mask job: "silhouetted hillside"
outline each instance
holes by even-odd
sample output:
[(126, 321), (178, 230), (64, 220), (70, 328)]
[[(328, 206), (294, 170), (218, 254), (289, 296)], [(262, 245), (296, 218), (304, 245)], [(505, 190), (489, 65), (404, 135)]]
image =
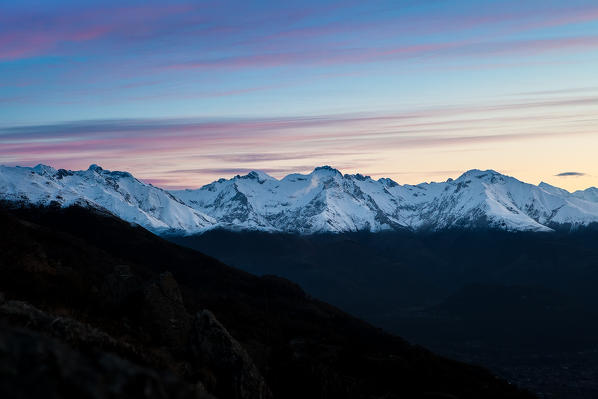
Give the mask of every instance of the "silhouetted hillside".
[(370, 326), (322, 302), (310, 298), (295, 284), (277, 277), (257, 277), (229, 267), (205, 255), (180, 247), (106, 214), (79, 208), (57, 209), (3, 209), (0, 214), (0, 289), (3, 293), (0, 303), (1, 388), (4, 397), (44, 396), (55, 397), (70, 395), (105, 397), (208, 397), (212, 394), (220, 398), (372, 398), (419, 397), (500, 398), (529, 396), (480, 368), (445, 359)]
[(303, 235), (216, 231), (185, 237), (168, 237), (173, 241), (202, 251), (232, 265), (259, 275), (275, 274), (298, 283), (310, 294), (383, 328), (448, 356), (483, 365), (509, 379), (550, 397), (591, 398), (598, 394), (598, 320), (598, 230), (593, 226), (571, 232), (537, 233), (512, 233), (494, 230), (449, 230), (425, 233), (398, 232)]

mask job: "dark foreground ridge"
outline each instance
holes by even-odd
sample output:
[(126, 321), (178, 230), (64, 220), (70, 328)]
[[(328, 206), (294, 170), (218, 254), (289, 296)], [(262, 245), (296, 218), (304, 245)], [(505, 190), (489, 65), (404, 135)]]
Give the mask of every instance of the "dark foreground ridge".
[(297, 286), (284, 279), (272, 277), (258, 277), (229, 267), (198, 252), (180, 247), (108, 215), (82, 208), (4, 209), (0, 210), (0, 378), (0, 397), (35, 397), (54, 398), (71, 396), (100, 398), (127, 397), (172, 398), (405, 398), (523, 398), (532, 396), (495, 377), (484, 369), (445, 359), (383, 332), (324, 303), (310, 298)]

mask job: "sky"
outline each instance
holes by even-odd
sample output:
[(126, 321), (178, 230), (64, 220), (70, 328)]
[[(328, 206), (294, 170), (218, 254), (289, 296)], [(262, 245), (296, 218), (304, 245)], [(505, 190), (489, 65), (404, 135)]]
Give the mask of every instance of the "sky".
[(113, 170), (126, 170), (147, 182), (167, 188), (198, 187), (219, 178), (260, 170), (279, 178), (292, 172), (308, 172), (320, 165), (330, 165), (344, 172), (391, 178), (402, 184), (452, 179), (469, 169), (493, 169), (537, 185), (541, 180), (572, 191), (598, 185), (598, 2), (594, 0), (534, 0), (250, 1), (144, 1), (0, 0), (0, 164), (30, 166), (43, 162), (57, 168), (86, 169), (92, 162)]

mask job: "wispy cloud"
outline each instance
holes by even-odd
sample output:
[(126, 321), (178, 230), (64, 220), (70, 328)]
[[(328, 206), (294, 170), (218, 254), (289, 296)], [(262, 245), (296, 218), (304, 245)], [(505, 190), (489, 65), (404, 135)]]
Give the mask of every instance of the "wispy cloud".
[[(148, 179), (170, 179), (171, 184), (180, 186), (182, 181), (207, 181), (221, 174), (242, 173), (257, 169), (276, 174), (305, 169), (321, 164), (345, 165), (350, 171), (392, 157), (393, 152), (408, 151), (419, 153), (440, 149), (449, 155), (451, 149), (482, 148), (533, 141), (537, 144), (553, 140), (595, 135), (595, 121), (581, 110), (598, 105), (598, 98), (582, 96), (539, 100), (437, 107), (400, 112), (316, 115), (299, 117), (257, 118), (182, 119), (165, 118), (74, 121), (54, 124), (0, 127), (0, 163), (35, 163), (53, 159), (57, 162), (82, 167), (81, 163), (104, 163), (108, 166), (134, 171), (142, 167), (142, 177)], [(554, 113), (554, 107), (568, 109), (567, 113)], [(377, 175), (375, 170), (369, 174)]]
[(514, 95), (535, 96), (548, 96), (568, 94), (585, 93), (594, 93), (598, 92), (598, 87), (572, 87), (568, 88), (557, 89), (547, 90), (543, 90), (522, 92), (514, 93)]
[[(518, 115), (518, 111), (525, 110), (552, 108), (598, 106), (598, 96), (581, 96), (563, 98), (525, 101), (447, 106), (392, 113), (361, 113), (265, 118), (182, 119), (178, 118), (116, 119), (73, 121), (42, 125), (9, 126), (0, 128), (0, 140), (5, 143), (18, 142), (32, 142), (42, 140), (49, 140), (56, 143), (58, 139), (84, 140), (92, 138), (121, 140), (126, 143), (129, 138), (122, 137), (123, 133), (140, 133), (147, 141), (160, 136), (181, 137), (185, 138), (200, 135), (205, 138), (221, 139), (224, 135), (235, 139), (252, 138), (254, 133), (266, 136), (280, 137), (280, 132), (288, 132), (291, 137), (296, 129), (306, 129), (305, 135), (315, 139), (322, 135), (308, 129), (345, 125), (361, 128), (355, 134), (363, 134), (362, 128), (375, 135), (377, 124), (390, 124), (403, 130), (413, 128), (421, 131), (427, 126), (438, 125), (442, 126), (471, 123), (488, 123), (498, 118), (500, 121), (531, 119), (530, 115)], [(496, 113), (496, 115), (482, 119), (475, 118), (476, 114), (490, 114)], [(468, 117), (459, 121), (454, 119), (457, 115), (465, 115)], [(512, 115), (501, 115), (497, 113), (512, 111)], [(436, 118), (446, 117), (445, 121)], [(351, 135), (350, 131), (341, 134)]]
[(554, 176), (561, 177), (575, 177), (584, 176), (587, 174), (580, 172), (564, 172), (557, 174)]
[[(257, 169), (238, 167), (230, 167), (228, 168), (203, 168), (187, 169), (167, 171), (163, 173), (176, 174), (187, 174), (189, 173), (194, 174), (213, 175), (211, 174), (227, 176), (229, 175), (246, 174)], [(260, 171), (267, 173), (285, 173), (297, 171), (313, 169), (313, 165), (305, 165), (301, 166), (295, 166), (283, 168), (259, 168)]]
[(74, 7), (67, 12), (57, 13), (26, 10), (12, 14), (8, 13), (2, 18), (3, 28), (3, 33), (0, 37), (0, 61), (38, 56), (51, 53), (57, 50), (57, 46), (66, 43), (74, 43), (92, 41), (113, 34), (117, 34), (122, 37), (148, 36), (156, 27), (155, 22), (159, 20), (168, 21), (173, 27), (177, 27), (177, 21), (168, 20), (169, 16), (180, 14), (190, 11), (193, 7), (189, 4), (167, 5), (155, 5), (147, 4), (142, 6), (130, 6)]
[(436, 42), (385, 47), (361, 47), (331, 48), (297, 51), (273, 52), (216, 58), (208, 58), (172, 64), (168, 64), (163, 68), (177, 70), (228, 68), (238, 69), (245, 68), (267, 68), (291, 65), (297, 66), (306, 65), (326, 66), (348, 64), (357, 64), (420, 58), (449, 58), (473, 56), (478, 57), (487, 57), (499, 55), (508, 55), (531, 56), (538, 53), (556, 51), (575, 51), (598, 48), (598, 36), (563, 37), (521, 40), (523, 39), (496, 41), (463, 40)]
[[(453, 170), (476, 166), (487, 161), (516, 160), (514, 153), (529, 145), (535, 167), (546, 160), (540, 154), (554, 150), (557, 142), (582, 159), (596, 143), (598, 92), (594, 71), (598, 52), (598, 6), (590, 1), (546, 2), (542, 0), (488, 2), (471, 7), (471, 1), (435, 2), (381, 0), (374, 2), (332, 0), (289, 2), (107, 0), (93, 3), (56, 0), (50, 3), (4, 2), (0, 5), (0, 163), (18, 164), (54, 161), (58, 166), (77, 168), (94, 161), (115, 169), (128, 169), (144, 178), (170, 185), (193, 186), (227, 172), (260, 169), (279, 174), (287, 170), (327, 163), (370, 174), (394, 170), (395, 176), (411, 176), (409, 169), (440, 176), (447, 165), (434, 164), (437, 155), (446, 159)], [(576, 183), (596, 174), (589, 166), (565, 161), (572, 155), (558, 155), (558, 171), (576, 165), (588, 174), (580, 179), (559, 179)], [(474, 165), (463, 165), (464, 159), (475, 161)], [(134, 117), (154, 114), (156, 118)]]

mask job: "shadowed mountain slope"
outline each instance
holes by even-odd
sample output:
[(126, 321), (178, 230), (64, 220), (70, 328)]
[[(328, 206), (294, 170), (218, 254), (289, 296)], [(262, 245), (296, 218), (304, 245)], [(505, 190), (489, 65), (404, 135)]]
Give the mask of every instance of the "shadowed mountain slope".
[[(145, 397), (208, 397), (212, 394), (220, 398), (393, 398), (405, 397), (516, 398), (529, 396), (480, 368), (445, 359), (383, 332), (324, 303), (310, 298), (296, 285), (280, 278), (255, 276), (229, 267), (198, 252), (175, 245), (107, 214), (77, 207), (66, 208), (4, 209), (0, 212), (0, 289), (4, 294), (0, 308), (0, 318), (4, 326), (0, 335), (0, 350), (3, 354), (0, 388), (7, 394), (32, 393), (26, 379), (40, 374), (38, 391), (44, 389), (53, 394), (57, 388), (47, 373), (59, 373), (63, 379), (59, 389), (69, 393), (78, 392), (80, 384), (88, 379), (87, 389), (92, 390), (100, 376), (113, 391), (97, 393), (97, 397), (134, 396), (143, 392)], [(30, 366), (49, 356), (58, 360), (40, 371)], [(140, 370), (127, 378), (119, 372), (128, 361)], [(10, 368), (40, 372), (8, 375)], [(80, 363), (85, 376), (76, 378), (72, 371)], [(27, 351), (30, 342), (38, 349)], [(109, 357), (98, 363), (98, 355)]]
[(450, 357), (483, 365), (509, 380), (547, 397), (588, 399), (598, 396), (598, 310), (598, 245), (598, 226), (591, 225), (571, 232), (560, 231), (548, 233), (455, 229), (432, 232), (392, 232), (303, 235), (215, 230), (200, 235), (168, 238), (174, 241), (216, 257), (226, 263), (258, 275), (275, 274), (298, 283), (310, 294), (384, 329)]

